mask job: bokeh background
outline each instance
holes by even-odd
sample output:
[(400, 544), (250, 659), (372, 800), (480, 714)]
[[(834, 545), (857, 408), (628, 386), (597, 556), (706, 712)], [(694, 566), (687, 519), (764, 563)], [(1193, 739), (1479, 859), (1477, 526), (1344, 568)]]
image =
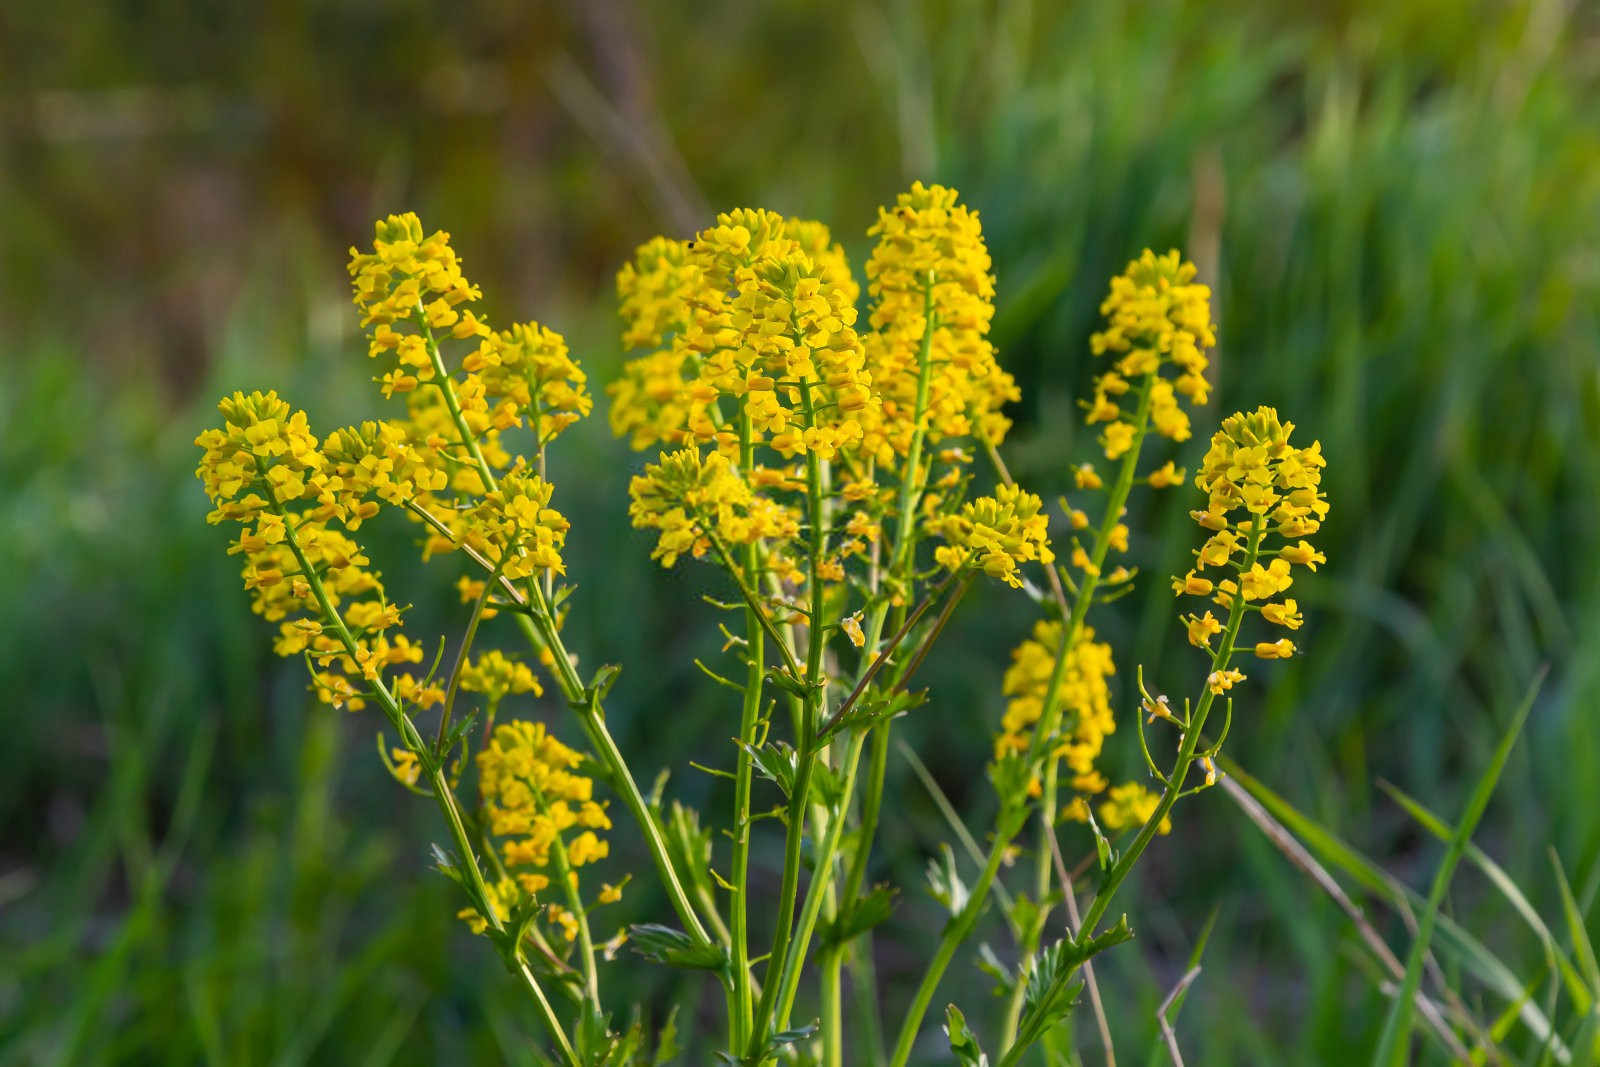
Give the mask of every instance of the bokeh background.
[[(523, 1063), (536, 1026), (488, 948), (461, 930), (449, 884), (426, 869), (434, 812), (389, 783), (373, 751), (375, 722), (310, 706), (299, 664), (275, 661), (195, 480), (193, 440), (223, 390), (278, 387), (325, 429), (379, 410), (344, 280), (345, 253), (386, 212), (413, 209), (453, 234), (497, 321), (535, 317), (565, 332), (598, 384), (619, 366), (612, 276), (635, 243), (746, 204), (826, 219), (861, 263), (874, 210), (916, 177), (953, 183), (981, 211), (1000, 279), (995, 340), (1026, 391), (1006, 452), (1019, 478), (1051, 496), (1092, 446), (1075, 403), (1092, 373), (1086, 345), (1108, 277), (1144, 247), (1183, 246), (1215, 289), (1221, 384), (1210, 415), (1270, 402), (1324, 443), (1329, 465), (1328, 567), (1303, 587), (1305, 657), (1254, 671), (1231, 742), (1239, 763), (1413, 886), (1425, 886), (1441, 850), (1376, 788), (1388, 779), (1452, 818), (1539, 665), (1552, 668), (1478, 839), (1548, 916), (1561, 914), (1547, 849), (1557, 848), (1585, 906), (1600, 880), (1600, 12), (1585, 0), (1330, 0), (1280, 9), (1225, 0), (1120, 3), (488, 2), (67, 3), (0, 9), (0, 1060), (16, 1063)], [(1185, 805), (1125, 899), (1140, 936), (1101, 967), (1119, 1050), (1129, 1063), (1154, 1054), (1155, 1010), (1213, 910), (1217, 925), (1178, 1029), (1190, 1063), (1326, 1063), (1372, 1041), (1386, 1004), (1344, 918), (1217, 793)], [(626, 479), (639, 460), (606, 432), (603, 403), (554, 456), (559, 505), (577, 523), (568, 564), (579, 589), (568, 642), (590, 664), (623, 663), (610, 716), (643, 781), (671, 766), (674, 795), (717, 804), (721, 794), (687, 759), (723, 759), (732, 709), (689, 663), (718, 653), (707, 568), (658, 573), (625, 518)], [(998, 673), (1034, 609), (998, 587), (968, 601), (927, 677), (937, 696), (902, 729), (975, 828), (991, 810), (981, 770), (999, 711)], [(1166, 581), (1195, 539), (1182, 493), (1136, 503), (1141, 588), (1098, 619), (1121, 651), (1120, 707), (1129, 708), (1133, 663), (1182, 690), (1201, 667), (1178, 633)], [(938, 916), (920, 871), (947, 828), (904, 763), (895, 762), (878, 872), (907, 889), (879, 950), (890, 1003), (902, 1002)], [(1481, 877), (1459, 877), (1450, 913), (1532, 981), (1544, 957)], [(429, 633), (462, 623), (442, 572), (401, 583), (414, 533), (401, 522), (378, 531), (373, 553)], [(608, 981), (692, 1026), (706, 1006), (663, 976), (619, 964)], [(990, 983), (966, 954), (940, 990), (982, 1020)], [(640, 888), (622, 918), (659, 918), (659, 903)], [(1505, 1005), (1463, 978), (1469, 1001), (1492, 1019)], [(1137, 769), (1129, 730), (1111, 748), (1125, 774)], [(776, 881), (777, 845), (757, 852), (758, 877)], [(1375, 919), (1404, 955), (1404, 927), (1376, 908)], [(1003, 957), (1010, 943), (992, 916), (983, 935)], [(640, 861), (619, 829), (616, 866)], [(1194, 466), (1209, 424), (1177, 456)]]

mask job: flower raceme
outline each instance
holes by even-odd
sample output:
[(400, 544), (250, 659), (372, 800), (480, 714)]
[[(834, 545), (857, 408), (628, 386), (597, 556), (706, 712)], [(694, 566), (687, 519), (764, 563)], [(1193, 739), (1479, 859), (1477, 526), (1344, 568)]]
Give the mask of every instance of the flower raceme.
[[(243, 530), (229, 552), (244, 556), (243, 578), (255, 612), (280, 625), (275, 651), (284, 656), (307, 655), (315, 666), (311, 683), (321, 701), (357, 711), (365, 705), (365, 688), (388, 669), (422, 661), (422, 650), (400, 632), (401, 610), (387, 600), (381, 580), (360, 547), (348, 535), (377, 513), (377, 499), (407, 499), (438, 480), (400, 436), (371, 424), (334, 433), (323, 447), (309, 427), (307, 418), (273, 393), (234, 394), (218, 404), (225, 425), (203, 432), (195, 441), (204, 451), (197, 473), (214, 505), (208, 522), (238, 521)], [(391, 680), (397, 695), (424, 708), (440, 702), (443, 691), (407, 672)], [(328, 618), (317, 590), (341, 620)]]
[[(501, 859), (514, 886), (498, 886), (498, 903), (507, 910), (499, 918), (507, 920), (523, 894), (534, 899), (551, 885), (552, 875), (567, 870), (567, 878), (576, 882), (577, 869), (609, 855), (609, 844), (595, 833), (612, 828), (604, 806), (593, 799), (593, 780), (575, 771), (583, 760), (580, 754), (551, 735), (543, 724), (520, 720), (496, 726), (490, 744), (478, 754), (479, 788), (489, 833), (500, 840)], [(576, 939), (578, 927), (575, 915), (558, 905), (547, 905), (547, 917), (559, 927), (567, 942)], [(488, 924), (469, 908), (460, 914), (480, 934)]]
[[(1179, 595), (1208, 596), (1225, 611), (1232, 611), (1236, 596), (1246, 610), (1258, 613), (1265, 622), (1292, 631), (1303, 625), (1297, 602), (1292, 598), (1275, 599), (1292, 587), (1296, 566), (1314, 571), (1326, 558), (1304, 538), (1315, 534), (1329, 510), (1320, 483), (1324, 460), (1319, 441), (1300, 449), (1290, 444), (1294, 424), (1282, 422), (1273, 408), (1263, 406), (1252, 412), (1230, 415), (1213, 438), (1196, 477), (1196, 486), (1207, 494), (1207, 507), (1190, 514), (1211, 535), (1195, 553), (1196, 567), (1172, 584)], [(1213, 636), (1223, 632), (1224, 625), (1209, 611), (1184, 617), (1190, 643), (1210, 651)], [(1254, 643), (1253, 652), (1263, 659), (1289, 658), (1296, 650), (1293, 640), (1285, 637)], [(1238, 671), (1217, 672), (1213, 689), (1224, 689), (1243, 677)]]
[(956, 190), (918, 182), (892, 206), (880, 208), (878, 221), (867, 232), (878, 239), (866, 266), (869, 294), (874, 301), (867, 341), (869, 367), (883, 397), (882, 420), (873, 437), (886, 441), (897, 455), (907, 456), (918, 423), (916, 413), (922, 363), (929, 365), (924, 421), (930, 445), (976, 435), (998, 446), (1011, 424), (1002, 412), (1003, 405), (1021, 398), (1013, 378), (999, 367), (987, 336), (994, 313), (994, 278), (977, 213), (958, 203)]
[[(1107, 423), (1101, 441), (1107, 459), (1116, 460), (1131, 447), (1137, 416), (1138, 397), (1147, 392), (1148, 418), (1157, 432), (1180, 443), (1190, 437), (1190, 421), (1178, 398), (1183, 397), (1196, 406), (1206, 403), (1210, 387), (1204, 375), (1209, 363), (1204, 351), (1215, 344), (1207, 286), (1193, 282), (1197, 269), (1174, 251), (1158, 257), (1148, 249), (1111, 283), (1111, 290), (1100, 310), (1108, 319), (1106, 328), (1090, 337), (1093, 354), (1112, 357), (1112, 367), (1095, 379), (1093, 400), (1087, 405), (1089, 423)], [(1171, 379), (1161, 373), (1169, 367), (1175, 374)]]
[(1047, 566), (1055, 560), (1048, 541), (1048, 520), (1038, 496), (1011, 486), (1000, 485), (994, 497), (984, 497), (963, 505), (959, 513), (945, 517), (938, 525), (938, 531), (948, 543), (935, 551), (936, 562), (955, 572), (970, 564), (1016, 588), (1023, 586), (1019, 572), (1022, 564), (1036, 561)]

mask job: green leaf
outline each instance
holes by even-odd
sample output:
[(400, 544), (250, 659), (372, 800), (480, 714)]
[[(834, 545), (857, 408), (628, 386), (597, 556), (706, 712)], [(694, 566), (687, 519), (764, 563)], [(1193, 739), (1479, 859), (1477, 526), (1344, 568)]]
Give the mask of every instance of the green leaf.
[(722, 970), (728, 963), (726, 951), (717, 945), (700, 943), (681, 930), (657, 924), (642, 924), (629, 927), (629, 942), (637, 953), (656, 962), (687, 969)]
[(989, 1061), (978, 1042), (976, 1037), (967, 1026), (965, 1018), (954, 1003), (947, 1005), (945, 1030), (951, 1050), (964, 1067), (988, 1067)]
[(430, 848), (436, 869), (459, 885), (466, 886), (466, 881), (460, 868), (453, 855), (436, 843), (430, 843)]
[(816, 1032), (820, 1026), (816, 1021), (806, 1026), (777, 1032), (770, 1036), (761, 1050), (756, 1054), (745, 1057), (739, 1057), (725, 1051), (717, 1051), (716, 1056), (724, 1063), (738, 1065), (742, 1067), (758, 1067), (777, 1056), (786, 1047), (806, 1039)]
[(819, 734), (819, 743), (845, 731), (870, 728), (878, 723), (898, 717), (923, 704), (927, 698), (927, 690), (883, 692), (878, 686), (871, 686), (859, 697), (846, 714)]
[(943, 904), (952, 915), (959, 915), (966, 905), (969, 897), (969, 890), (959, 873), (953, 851), (947, 843), (940, 842), (940, 858), (929, 860), (927, 878), (932, 895)]
[(788, 798), (792, 790), (796, 773), (797, 757), (795, 749), (787, 743), (780, 741), (758, 746), (740, 742), (754, 760), (756, 769), (763, 777), (777, 784), (784, 797)]
[(847, 943), (888, 919), (897, 901), (898, 890), (887, 884), (878, 884), (868, 893), (857, 900), (833, 920), (824, 924), (818, 935), (820, 946), (825, 947)]
[(1452, 836), (1444, 858), (1437, 872), (1408, 957), (1404, 980), (1388, 1014), (1373, 1061), (1376, 1067), (1402, 1067), (1409, 1056), (1415, 994), (1419, 987), (1423, 965), (1443, 901), (1456, 868), (1493, 794), (1495, 787), (1530, 711), (1544, 676), (1542, 670), (1532, 684), (1497, 747), (1488, 766), (1476, 784), (1461, 819)]
[(1579, 965), (1588, 984), (1590, 1004), (1600, 995), (1600, 966), (1597, 962), (1594, 948), (1587, 934), (1585, 916), (1573, 895), (1558, 854), (1552, 846), (1550, 855), (1562, 901), (1563, 910)]
[[(1424, 899), (1299, 810), (1224, 754), (1219, 757), (1219, 766), (1305, 844), (1323, 863), (1339, 868), (1362, 887), (1398, 911), (1415, 911), (1424, 907)], [(1479, 980), (1507, 1001), (1523, 1001), (1523, 983), (1510, 968), (1467, 931), (1441, 913), (1438, 918), (1437, 936), (1441, 939), (1441, 950), (1447, 950)], [(1565, 1047), (1559, 1043), (1549, 1018), (1533, 1003), (1525, 1001), (1520, 1017), (1537, 1040), (1554, 1042), (1555, 1054), (1564, 1064), (1568, 1059)]]
[(677, 1043), (677, 1016), (680, 1005), (674, 1004), (670, 1010), (657, 1038), (657, 1048), (652, 1062), (654, 1067), (663, 1067), (674, 1062), (681, 1053)]
[(1065, 938), (1039, 951), (1027, 976), (1022, 1019), (1015, 1044), (1007, 1054), (1006, 1062), (1011, 1062), (1063, 1019), (1070, 1011), (1083, 984), (1074, 977), (1082, 964), (1101, 952), (1131, 939), (1133, 935), (1124, 914), (1114, 927), (1097, 937), (1090, 937), (1087, 931), (1078, 939)]

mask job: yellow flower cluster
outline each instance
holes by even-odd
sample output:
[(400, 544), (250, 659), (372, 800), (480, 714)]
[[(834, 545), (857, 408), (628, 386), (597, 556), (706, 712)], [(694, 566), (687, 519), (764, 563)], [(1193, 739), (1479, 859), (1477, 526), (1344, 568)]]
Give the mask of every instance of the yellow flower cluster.
[(461, 673), (460, 683), (462, 689), (483, 694), (490, 705), (498, 704), (506, 695), (530, 692), (536, 697), (542, 695), (543, 689), (527, 664), (506, 656), (502, 651), (491, 650), (464, 664)]
[[(495, 726), (490, 744), (477, 756), (480, 789), (488, 832), (503, 840), (499, 851), (515, 884), (498, 886), (491, 905), (514, 906), (522, 892), (534, 896), (550, 886), (555, 871), (563, 866), (573, 870), (608, 856), (610, 846), (594, 832), (612, 827), (603, 805), (593, 799), (593, 780), (574, 771), (582, 761), (581, 755), (549, 734), (543, 724), (519, 720)], [(576, 936), (575, 920), (553, 906), (550, 915), (562, 928), (569, 941)], [(485, 922), (472, 909), (460, 913), (480, 933)], [(580, 831), (569, 839), (562, 836), (575, 827)]]
[(867, 341), (869, 367), (882, 395), (882, 423), (877, 433), (902, 457), (909, 451), (914, 430), (922, 347), (926, 341), (931, 362), (926, 425), (929, 444), (976, 434), (998, 445), (1011, 424), (1000, 412), (1004, 404), (1021, 398), (1013, 378), (997, 366), (993, 345), (987, 336), (994, 313), (994, 279), (977, 212), (959, 204), (956, 190), (917, 182), (890, 207), (880, 208), (878, 220), (868, 233), (879, 238), (866, 266), (869, 294), (875, 301)]
[(462, 370), (476, 377), (463, 382), (463, 393), (476, 397), (475, 386), (481, 383), (483, 404), (487, 407), (488, 425), (500, 431), (521, 425), (525, 415), (534, 430), (539, 447), (547, 444), (563, 430), (591, 412), (593, 401), (586, 387), (587, 377), (572, 357), (562, 336), (536, 323), (525, 323), (484, 337), (477, 349), (463, 357)]
[[(356, 302), (370, 331), (369, 355), (394, 352), (397, 368), (381, 380), (385, 393), (408, 392), (407, 417), (392, 423), (435, 475), (412, 502), (446, 531), (431, 527), (424, 541), (424, 559), (465, 545), (500, 567), (510, 581), (564, 570), (561, 553), (569, 523), (551, 505), (552, 489), (527, 460), (507, 449), (503, 435), (527, 426), (539, 455), (557, 435), (593, 409), (585, 375), (559, 334), (533, 322), (497, 332), (465, 305), (480, 298), (478, 289), (465, 280), (446, 232), (426, 236), (414, 213), (379, 221), (371, 253), (352, 249), (349, 267)], [(440, 346), (452, 339), (472, 342), (452, 371)], [(496, 484), (485, 483), (484, 466)], [(428, 382), (439, 388), (417, 389)]]
[[(1180, 442), (1190, 437), (1190, 419), (1177, 398), (1184, 397), (1192, 404), (1205, 404), (1208, 394), (1206, 349), (1216, 344), (1209, 306), (1210, 288), (1193, 281), (1197, 269), (1175, 250), (1158, 257), (1148, 249), (1111, 283), (1110, 293), (1100, 307), (1107, 320), (1106, 328), (1090, 337), (1093, 354), (1112, 356), (1116, 362), (1096, 379), (1087, 418), (1089, 424), (1106, 423), (1100, 440), (1107, 459), (1116, 461), (1132, 446), (1138, 414), (1130, 408), (1148, 387), (1148, 417), (1156, 432)], [(1174, 484), (1182, 480), (1169, 471), (1151, 484)], [(1174, 368), (1173, 379), (1161, 374), (1164, 367)]]
[[(762, 542), (762, 565), (785, 584), (804, 579), (789, 541), (807, 524), (808, 477), (800, 456), (829, 461), (822, 579), (843, 582), (851, 559), (876, 560), (883, 529), (894, 513), (896, 486), (879, 484), (883, 474), (915, 457), (916, 470), (900, 471), (916, 509), (900, 526), (914, 535), (962, 519), (959, 500), (971, 454), (957, 439), (978, 435), (998, 444), (1009, 426), (1000, 408), (1019, 396), (1013, 379), (998, 367), (989, 335), (995, 283), (977, 215), (950, 188), (917, 184), (881, 212), (869, 232), (877, 241), (865, 270), (872, 307), (868, 329), (858, 334), (855, 304), (861, 293), (840, 247), (823, 224), (750, 209), (729, 212), (688, 242), (656, 238), (640, 246), (617, 280), (624, 345), (644, 350), (609, 387), (612, 429), (639, 449), (661, 444), (678, 449), (633, 482), (633, 524), (661, 531), (654, 556), (668, 566), (683, 554), (702, 556), (715, 539), (729, 546)], [(983, 568), (1016, 584), (1015, 563), (1044, 558), (1043, 517), (1026, 530), (1002, 531), (947, 556), (952, 562), (977, 554)]]
[[(1263, 406), (1251, 413), (1230, 415), (1213, 437), (1195, 485), (1208, 495), (1208, 508), (1190, 512), (1197, 523), (1212, 534), (1196, 553), (1197, 567), (1173, 582), (1175, 593), (1211, 597), (1224, 611), (1232, 608), (1236, 596), (1269, 623), (1292, 631), (1303, 622), (1294, 598), (1274, 599), (1292, 587), (1294, 566), (1315, 570), (1326, 558), (1304, 538), (1317, 532), (1329, 508), (1319, 483), (1325, 462), (1319, 441), (1304, 449), (1289, 444), (1294, 424), (1281, 422), (1275, 409)], [(1184, 617), (1190, 643), (1209, 650), (1212, 636), (1225, 629), (1210, 611)], [(1292, 640), (1284, 638), (1256, 643), (1253, 650), (1260, 658), (1287, 658), (1296, 651)], [(1215, 675), (1210, 686), (1219, 692), (1242, 678), (1236, 670)], [(1215, 569), (1229, 576), (1214, 580), (1203, 572)]]
[[(394, 351), (398, 365), (381, 379), (385, 394), (415, 390), (419, 383), (433, 380), (437, 373), (431, 329), (448, 330), (457, 338), (487, 335), (488, 331), (470, 310), (456, 310), (481, 298), (481, 291), (465, 279), (447, 233), (440, 231), (425, 236), (419, 217), (412, 213), (390, 216), (375, 224), (374, 250), (368, 254), (351, 247), (349, 265), (354, 301), (363, 313), (362, 327), (371, 326), (369, 356)], [(408, 324), (419, 328), (396, 331), (395, 324)]]
[[(1107, 680), (1115, 671), (1110, 645), (1096, 641), (1093, 629), (1081, 626), (1072, 648), (1067, 652), (1054, 702), (1061, 713), (1059, 734), (1047, 740), (1054, 755), (1066, 759), (1075, 791), (1092, 795), (1104, 790), (1107, 782), (1094, 767), (1106, 736), (1115, 731)], [(995, 741), (995, 758), (1026, 753), (1033, 742), (1033, 730), (1046, 712), (1044, 703), (1060, 649), (1063, 624), (1057, 620), (1039, 620), (1030, 636), (1012, 652), (1012, 661), (1003, 678), (1003, 693), (1008, 699), (1001, 730)]]
[(554, 487), (533, 472), (520, 460), (499, 479), (496, 488), (484, 494), (476, 506), (459, 514), (459, 540), (480, 553), (507, 578), (514, 581), (548, 572), (566, 573), (561, 553), (570, 524), (559, 512), (549, 507)]
[[(294, 411), (274, 393), (235, 393), (218, 404), (225, 426), (204, 431), (195, 440), (204, 451), (196, 472), (214, 505), (208, 522), (237, 521), (244, 528), (229, 552), (244, 556), (243, 579), (255, 612), (281, 627), (275, 649), (281, 656), (308, 655), (314, 664), (313, 685), (320, 699), (333, 706), (360, 709), (369, 685), (391, 668), (421, 661), (423, 651), (400, 632), (400, 609), (387, 601), (381, 581), (359, 546), (336, 526), (352, 531), (378, 511), (375, 496), (393, 502), (411, 498), (437, 479), (402, 438), (380, 423), (338, 431), (321, 447), (303, 412)], [(431, 683), (405, 673), (388, 681), (397, 698), (425, 707), (442, 701), (442, 691)], [(336, 620), (325, 614), (309, 578), (316, 575), (332, 611), (338, 614), (354, 648), (346, 645)]]
[(958, 512), (937, 521), (936, 529), (948, 543), (936, 549), (935, 558), (942, 565), (953, 572), (971, 564), (1015, 587), (1022, 587), (1019, 566), (1035, 560), (1047, 566), (1055, 560), (1048, 541), (1048, 520), (1039, 497), (1014, 486), (1000, 485), (994, 497), (984, 497), (964, 504)]
[(642, 246), (617, 277), (626, 344), (666, 346), (626, 364), (622, 378), (610, 386), (612, 428), (639, 449), (654, 444), (715, 446), (732, 457), (738, 456), (737, 415), (749, 418), (753, 443), (766, 443), (785, 458), (812, 452), (825, 459), (862, 441), (864, 419), (871, 419), (877, 403), (855, 325), (857, 289), (840, 249), (820, 223), (788, 220), (772, 212), (743, 209), (721, 215), (692, 241), (676, 242), (658, 238)]
[(630, 517), (635, 527), (657, 529), (660, 535), (651, 556), (670, 568), (683, 553), (701, 558), (716, 538), (725, 546), (752, 544), (763, 539), (786, 540), (798, 534), (798, 520), (789, 509), (764, 496), (756, 495), (723, 454), (714, 453), (704, 456), (692, 448), (662, 455), (660, 464), (649, 465), (630, 484)]
[[(1049, 742), (1049, 755), (1064, 760), (1073, 797), (1062, 808), (1062, 818), (1081, 822), (1088, 821), (1090, 799), (1106, 791), (1109, 783), (1097, 765), (1106, 737), (1115, 731), (1108, 679), (1116, 672), (1110, 645), (1096, 641), (1093, 629), (1083, 626), (1067, 653), (1053, 704), (1061, 715), (1058, 732)], [(1055, 620), (1040, 620), (1027, 640), (1016, 648), (1003, 680), (1003, 692), (1008, 701), (994, 749), (996, 760), (1027, 754), (1033, 743), (1033, 731), (1046, 712), (1044, 704), (1061, 646), (1063, 623)], [(1160, 799), (1139, 783), (1130, 782), (1112, 788), (1099, 807), (1101, 825), (1113, 831), (1142, 823)], [(1037, 777), (1028, 784), (1035, 796), (1041, 788)], [(1159, 832), (1167, 833), (1171, 825), (1164, 821)]]
[[(1141, 827), (1154, 814), (1160, 803), (1161, 795), (1136, 782), (1129, 782), (1112, 788), (1098, 807), (1099, 823), (1106, 830), (1112, 832)], [(1169, 817), (1163, 819), (1157, 831), (1161, 834), (1168, 834), (1171, 829), (1171, 821)]]

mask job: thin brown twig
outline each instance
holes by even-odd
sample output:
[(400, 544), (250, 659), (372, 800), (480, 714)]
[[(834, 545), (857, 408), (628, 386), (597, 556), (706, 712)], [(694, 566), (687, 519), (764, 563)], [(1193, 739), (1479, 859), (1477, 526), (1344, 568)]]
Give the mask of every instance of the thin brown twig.
[[(956, 577), (956, 571), (952, 573), (922, 600), (900, 628), (886, 643), (839, 707), (819, 729), (819, 737), (827, 737), (861, 697), (867, 687), (896, 650), (903, 639)], [(901, 687), (920, 662), (920, 654), (900, 682)], [(940, 619), (947, 619), (949, 611), (958, 597), (953, 597)], [(936, 637), (942, 626), (942, 621), (929, 637)], [(926, 643), (922, 655), (926, 652)]]
[(1176, 1034), (1167, 1016), (1174, 1002), (1193, 982), (1201, 972), (1201, 967), (1196, 965), (1183, 975), (1170, 991), (1159, 1007), (1156, 1014), (1161, 1031), (1174, 1067), (1184, 1067), (1184, 1062), (1177, 1041)]

